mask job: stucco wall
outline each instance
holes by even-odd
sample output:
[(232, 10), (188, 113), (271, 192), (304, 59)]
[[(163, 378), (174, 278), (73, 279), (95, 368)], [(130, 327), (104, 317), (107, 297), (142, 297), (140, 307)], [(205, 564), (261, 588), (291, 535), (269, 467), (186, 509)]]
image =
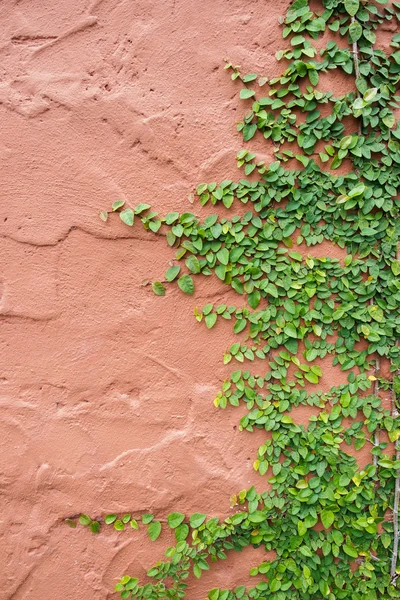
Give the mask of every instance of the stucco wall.
[[(140, 282), (161, 277), (174, 253), (163, 239), (136, 228), (133, 232), (115, 219), (104, 225), (97, 213), (121, 197), (133, 203), (146, 202), (162, 212), (194, 210), (187, 195), (198, 182), (238, 177), (234, 158), (242, 143), (235, 126), (240, 114), (237, 87), (223, 70), (223, 56), (251, 71), (270, 76), (279, 70), (273, 54), (282, 44), (277, 19), (288, 7), (288, 0), (57, 0), (3, 0), (0, 5), (1, 240), (0, 435), (0, 543), (0, 598), (18, 600), (101, 600), (112, 597), (116, 579), (127, 572), (141, 575), (160, 557), (169, 539), (166, 533), (153, 545), (141, 534), (108, 530), (97, 537), (82, 528), (70, 531), (61, 518), (87, 511), (93, 517), (109, 512), (154, 512), (162, 519), (172, 510), (222, 516), (229, 512), (229, 495), (254, 483), (263, 485), (251, 466), (263, 433), (238, 433), (239, 410), (216, 411), (212, 405), (214, 395), (231, 369), (222, 365), (222, 354), (233, 338), (230, 324), (220, 324), (210, 333), (193, 318), (193, 306), (229, 300), (229, 292), (214, 280), (198, 280), (195, 298), (185, 296), (175, 287), (162, 299)], [(241, 584), (262, 553), (250, 550), (219, 565), (190, 587), (189, 600), (202, 600), (210, 587)], [(327, 369), (326, 386), (338, 383)], [(252, 146), (266, 153), (268, 148), (258, 140)]]

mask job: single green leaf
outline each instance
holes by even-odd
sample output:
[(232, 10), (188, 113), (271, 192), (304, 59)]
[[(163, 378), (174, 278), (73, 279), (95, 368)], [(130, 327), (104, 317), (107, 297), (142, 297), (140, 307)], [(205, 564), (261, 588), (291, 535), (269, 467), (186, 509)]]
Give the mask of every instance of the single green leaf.
[(218, 260), (224, 265), (228, 265), (229, 261), (229, 252), (226, 248), (222, 248), (216, 255)]
[(329, 529), (333, 523), (335, 519), (335, 516), (333, 512), (328, 510), (323, 510), (321, 513), (321, 519), (322, 523), (326, 529)]
[(215, 313), (211, 313), (205, 316), (205, 321), (207, 328), (211, 329), (215, 324), (217, 320), (217, 314)]
[(123, 206), (124, 206), (125, 202), (125, 200), (116, 200), (112, 205), (112, 211), (116, 211)]
[(142, 523), (145, 525), (149, 524), (154, 519), (154, 515), (149, 513), (147, 513), (142, 516)]
[(111, 524), (115, 522), (117, 518), (117, 515), (115, 514), (109, 514), (107, 515), (106, 515), (104, 520), (107, 525)]
[(304, 536), (307, 532), (307, 528), (304, 522), (300, 520), (299, 520), (297, 524), (298, 528), (298, 532), (300, 536)]
[(310, 383), (316, 384), (320, 381), (319, 380), (318, 376), (314, 373), (310, 371), (310, 372), (305, 373), (304, 376)]
[(358, 553), (354, 546), (351, 546), (345, 543), (343, 546), (343, 549), (345, 553), (349, 556), (353, 558), (357, 558), (358, 557)]
[(177, 512), (173, 512), (175, 513), (170, 513), (167, 518), (168, 524), (171, 529), (175, 529), (183, 522), (185, 518), (184, 514)]
[(202, 525), (206, 519), (206, 515), (201, 513), (194, 513), (190, 518), (189, 523), (190, 521), (190, 526), (194, 529), (196, 529)]
[(178, 275), (181, 269), (181, 267), (177, 265), (169, 268), (167, 270), (164, 277), (167, 282), (172, 282)]
[(345, 9), (350, 16), (355, 16), (359, 8), (359, 0), (344, 0), (344, 5)]
[(400, 260), (394, 260), (391, 265), (391, 269), (394, 275), (396, 276), (400, 275)]
[(187, 267), (192, 273), (196, 274), (200, 273), (201, 268), (198, 260), (196, 256), (192, 255), (191, 255), (186, 259), (185, 263)]
[(143, 212), (151, 208), (151, 205), (145, 203), (141, 203), (136, 206), (134, 210), (135, 215), (141, 214)]
[(258, 306), (260, 302), (261, 298), (261, 293), (257, 290), (252, 290), (254, 291), (250, 293), (248, 297), (248, 302), (251, 308), (255, 310)]
[(283, 330), (286, 335), (292, 338), (298, 339), (297, 328), (290, 322), (285, 325)]
[(90, 528), (92, 532), (92, 533), (97, 534), (100, 532), (100, 523), (97, 521), (92, 521), (90, 524)]
[(244, 99), (248, 99), (254, 96), (255, 95), (255, 91), (247, 88), (243, 88), (240, 92), (240, 98), (246, 100)]
[(191, 295), (193, 295), (194, 291), (194, 283), (192, 277), (186, 274), (181, 276), (178, 280), (178, 285), (181, 290), (185, 293)]
[(160, 536), (162, 528), (161, 522), (157, 521), (152, 521), (149, 525), (148, 530), (148, 534), (151, 541), (155, 541)]
[(71, 528), (76, 528), (77, 525), (75, 520), (67, 518), (66, 520), (65, 518), (65, 523)]
[(189, 534), (189, 527), (188, 525), (183, 523), (184, 524), (179, 525), (175, 530), (175, 537), (177, 541), (177, 542), (184, 541), (187, 537)]
[(164, 286), (161, 282), (157, 281), (152, 284), (152, 289), (154, 293), (155, 294), (159, 296), (165, 296), (166, 290)]
[(131, 208), (127, 208), (119, 213), (119, 215), (121, 219), (125, 224), (129, 226), (133, 226), (134, 222), (134, 213)]
[(363, 100), (368, 103), (371, 103), (375, 98), (378, 92), (378, 89), (376, 88), (371, 88), (366, 91), (363, 96)]
[(363, 31), (361, 24), (357, 21), (350, 23), (349, 32), (349, 38), (351, 43), (353, 43), (357, 41), (361, 38)]

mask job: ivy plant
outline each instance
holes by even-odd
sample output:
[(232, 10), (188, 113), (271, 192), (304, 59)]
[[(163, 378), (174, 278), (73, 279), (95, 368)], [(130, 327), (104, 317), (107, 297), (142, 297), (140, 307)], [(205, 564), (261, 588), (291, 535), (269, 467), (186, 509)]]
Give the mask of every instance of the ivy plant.
[[(224, 351), (223, 362), (235, 366), (213, 401), (218, 410), (243, 405), (246, 411), (240, 422), (240, 430), (264, 429), (265, 441), (259, 448), (252, 464), (261, 477), (259, 487), (240, 491), (230, 499), (236, 509), (223, 521), (198, 513), (191, 515), (174, 512), (163, 518), (152, 515), (110, 514), (96, 519), (80, 514), (79, 522), (97, 534), (103, 524), (121, 531), (146, 526), (150, 540), (158, 539), (164, 525), (175, 531), (176, 544), (165, 550), (165, 559), (149, 569), (147, 584), (127, 574), (115, 585), (122, 598), (175, 599), (185, 598), (189, 574), (198, 577), (230, 552), (260, 546), (274, 555), (249, 571), (259, 581), (252, 586), (210, 590), (208, 600), (315, 600), (400, 598), (398, 549), (399, 537), (398, 513), (400, 486), (400, 259), (399, 254), (400, 124), (394, 115), (400, 100), (400, 34), (395, 34), (386, 53), (375, 45), (380, 26), (389, 21), (400, 22), (400, 3), (383, 0), (321, 0), (315, 12), (306, 0), (294, 0), (282, 21), (285, 46), (275, 57), (284, 64), (281, 76), (270, 79), (253, 73), (243, 74), (239, 66), (225, 62), (233, 81), (240, 84), (239, 96), (244, 105), (244, 116), (237, 128), (246, 144), (257, 134), (272, 144), (274, 160), (267, 165), (246, 147), (237, 154), (238, 167), (244, 171), (242, 179), (198, 184), (196, 194), (199, 204), (210, 207), (210, 214), (202, 220), (191, 212), (160, 215), (144, 202), (133, 208), (120, 199), (99, 215), (105, 222), (113, 212), (130, 228), (139, 220), (147, 231), (164, 236), (168, 245), (175, 250), (175, 259), (151, 289), (160, 297), (176, 284), (184, 294), (194, 295), (197, 277), (214, 275), (237, 293), (239, 306), (209, 304), (194, 310), (195, 319), (210, 330), (222, 319), (231, 321), (238, 340)], [(352, 91), (339, 96), (318, 90), (319, 80), (334, 69), (341, 71), (353, 81)], [(347, 383), (321, 391), (322, 360), (326, 358), (347, 375)], [(326, 241), (346, 251), (344, 260), (313, 254), (313, 248)], [(314, 409), (307, 425), (297, 423), (293, 407), (309, 405)], [(366, 446), (370, 451), (370, 463), (360, 468), (356, 453)], [(264, 375), (256, 375), (248, 364), (257, 358), (265, 361)], [(217, 211), (220, 204), (236, 213), (230, 218), (220, 217)], [(323, 34), (326, 44), (319, 52), (312, 43)], [(77, 517), (66, 519), (75, 528)]]

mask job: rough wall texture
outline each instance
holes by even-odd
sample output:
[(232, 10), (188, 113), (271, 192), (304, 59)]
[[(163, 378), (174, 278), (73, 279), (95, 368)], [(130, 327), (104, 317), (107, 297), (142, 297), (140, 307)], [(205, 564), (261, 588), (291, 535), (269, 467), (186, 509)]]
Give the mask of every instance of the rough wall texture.
[[(169, 537), (165, 534), (153, 545), (140, 534), (119, 533), (111, 529), (96, 537), (86, 530), (69, 530), (60, 519), (85, 511), (93, 516), (109, 512), (154, 512), (161, 518), (173, 510), (223, 515), (229, 511), (229, 495), (260, 480), (251, 467), (262, 434), (238, 433), (239, 410), (214, 411), (211, 402), (229, 367), (222, 367), (221, 355), (232, 339), (229, 323), (208, 332), (193, 319), (193, 305), (228, 299), (227, 292), (215, 281), (199, 280), (195, 301), (174, 289), (161, 299), (139, 283), (162, 276), (173, 253), (161, 239), (138, 230), (131, 232), (115, 220), (104, 226), (96, 215), (118, 198), (151, 203), (157, 211), (192, 210), (186, 195), (199, 181), (236, 177), (235, 154), (242, 144), (236, 131), (237, 88), (223, 71), (222, 56), (268, 76), (279, 71), (273, 54), (281, 45), (278, 17), (285, 12), (289, 0), (57, 0), (3, 0), (0, 5), (1, 226), (0, 281), (1, 344), (0, 405), (2, 414), (0, 439), (1, 547), (0, 599), (69, 600), (113, 598), (115, 579), (127, 572), (140, 575), (160, 557)], [(189, 600), (201, 600), (210, 587), (242, 584), (250, 566), (261, 554), (251, 550), (220, 564), (189, 589)]]

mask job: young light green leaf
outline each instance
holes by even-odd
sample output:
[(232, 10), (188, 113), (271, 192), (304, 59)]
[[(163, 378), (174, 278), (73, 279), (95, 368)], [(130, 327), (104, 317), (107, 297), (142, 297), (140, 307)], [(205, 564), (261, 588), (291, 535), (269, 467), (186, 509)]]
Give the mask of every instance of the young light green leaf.
[(343, 549), (345, 553), (349, 556), (353, 558), (357, 558), (358, 557), (358, 553), (354, 546), (350, 546), (350, 545), (345, 543), (343, 546)]
[(243, 99), (248, 99), (255, 95), (255, 91), (247, 88), (243, 88), (240, 92), (240, 98)]
[(363, 96), (363, 100), (368, 103), (371, 103), (375, 98), (377, 96), (378, 90), (377, 88), (370, 88), (365, 92)]
[(326, 529), (329, 529), (333, 523), (335, 519), (335, 516), (333, 512), (329, 510), (323, 510), (321, 513), (321, 519), (322, 523)]
[(117, 515), (115, 514), (109, 514), (107, 515), (106, 515), (104, 520), (107, 525), (111, 524), (115, 522), (117, 518)]
[(137, 216), (138, 215), (145, 211), (151, 208), (151, 205), (144, 203), (140, 203), (142, 204), (139, 204), (135, 207), (134, 212)]
[(154, 293), (155, 294), (159, 296), (165, 296), (166, 290), (164, 286), (161, 282), (157, 281), (152, 284), (152, 289)]
[(134, 213), (131, 208), (127, 208), (119, 213), (119, 215), (121, 219), (125, 224), (129, 226), (133, 226), (134, 222)]
[(112, 211), (116, 211), (123, 206), (124, 206), (125, 202), (125, 200), (116, 200), (112, 205)]

